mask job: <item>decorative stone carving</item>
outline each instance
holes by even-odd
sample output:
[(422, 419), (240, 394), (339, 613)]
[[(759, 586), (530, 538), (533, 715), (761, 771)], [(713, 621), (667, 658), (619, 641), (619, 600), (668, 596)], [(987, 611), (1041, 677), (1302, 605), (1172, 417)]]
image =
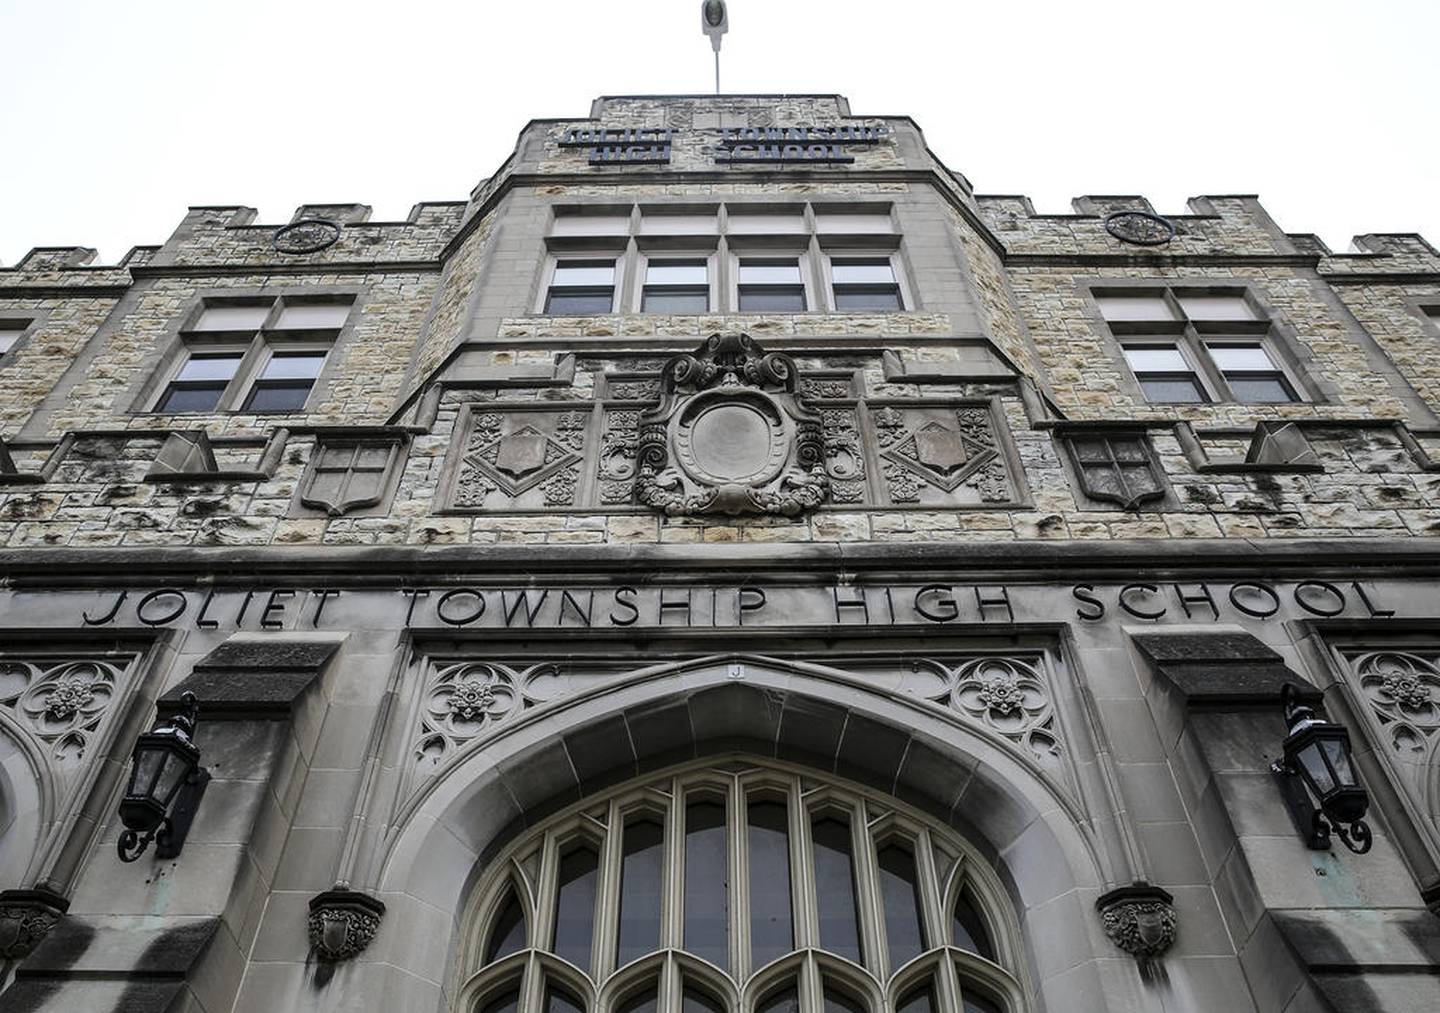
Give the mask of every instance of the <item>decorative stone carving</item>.
[(104, 660), (70, 660), (59, 662), (0, 657), (0, 706), (6, 706), (42, 741), (51, 747), (52, 755), (63, 763), (76, 762), (83, 758), (91, 736), (98, 727), (118, 691), (125, 668)]
[(1134, 210), (1111, 213), (1104, 221), (1105, 230), (1118, 240), (1132, 245), (1145, 246), (1158, 246), (1167, 244), (1175, 238), (1176, 232), (1175, 226), (1167, 219), (1150, 213)]
[(361, 438), (341, 436), (322, 437), (315, 448), (310, 467), (302, 479), (300, 501), (304, 506), (323, 510), (331, 516), (338, 516), (357, 510), (377, 506), (386, 498), (403, 443), (400, 437)]
[(986, 503), (1008, 503), (1015, 499), (990, 408), (986, 405), (941, 406), (928, 405), (912, 407), (883, 406), (872, 414), (887, 492), (893, 502), (959, 506)]
[(857, 422), (857, 414), (854, 408), (827, 408), (821, 412), (826, 474), (831, 481), (831, 499), (838, 503), (859, 503), (865, 498), (865, 457)]
[[(494, 410), (474, 413), (466, 451), (461, 458), (454, 496), (454, 505), (462, 507), (511, 506), (567, 506), (575, 504), (589, 411), (520, 410), (508, 412)], [(497, 491), (506, 499), (498, 503), (487, 502)], [(534, 489), (539, 493), (521, 502)]]
[(346, 889), (334, 889), (318, 895), (310, 900), (307, 925), (309, 941), (313, 950), (322, 961), (334, 963), (351, 959), (363, 951), (374, 938), (385, 911), (384, 903), (363, 893)]
[(272, 240), (274, 248), (279, 252), (298, 255), (316, 252), (327, 248), (338, 241), (341, 231), (340, 224), (331, 220), (322, 218), (305, 218), (277, 229)]
[(636, 452), (635, 499), (670, 516), (765, 514), (794, 517), (815, 509), (830, 496), (830, 480), (825, 470), (824, 440), (820, 416), (800, 404), (796, 364), (785, 354), (764, 352), (747, 334), (714, 335), (693, 353), (672, 357), (662, 372), (660, 404), (641, 415)]
[(1161, 888), (1140, 881), (1132, 885), (1112, 890), (1101, 896), (1096, 903), (1106, 935), (1118, 947), (1137, 959), (1151, 960), (1162, 956), (1174, 942), (1177, 934), (1177, 919), (1172, 896)]
[(947, 701), (953, 709), (990, 728), (1023, 747), (1047, 768), (1057, 765), (1061, 750), (1050, 693), (1044, 677), (1035, 665), (1018, 658), (997, 656), (973, 659), (953, 668), (946, 666), (948, 674)]
[(1164, 498), (1165, 490), (1162, 469), (1155, 458), (1147, 435), (1140, 431), (1101, 432), (1082, 430), (1061, 435), (1085, 494), (1095, 500), (1113, 502), (1128, 510), (1134, 510), (1144, 503)]
[(1412, 768), (1417, 787), (1423, 790), (1431, 755), (1440, 742), (1440, 669), (1434, 658), (1428, 660), (1419, 653), (1403, 651), (1370, 651), (1354, 655), (1349, 659), (1353, 678), (1358, 682), (1362, 697), (1368, 703), (1373, 719), (1388, 738), (1393, 751), (1399, 761)]
[(599, 462), (600, 496), (602, 504), (608, 505), (629, 503), (633, 490), (640, 415), (639, 410), (612, 410), (607, 412)]
[(68, 909), (69, 900), (47, 889), (39, 887), (29, 890), (7, 890), (0, 893), (0, 960), (15, 961), (28, 956), (53, 928)]

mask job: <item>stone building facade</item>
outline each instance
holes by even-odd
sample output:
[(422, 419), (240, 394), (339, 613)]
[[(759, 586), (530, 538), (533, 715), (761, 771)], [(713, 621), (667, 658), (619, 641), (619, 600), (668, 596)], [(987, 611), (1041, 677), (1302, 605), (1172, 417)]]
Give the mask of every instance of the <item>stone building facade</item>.
[[(243, 207), (194, 207), (166, 243), (99, 267), (85, 248), (38, 248), (0, 275), (0, 931), (4, 1010), (746, 1011), (1290, 1013), (1440, 1009), (1440, 542), (1440, 254), (1418, 235), (1363, 235), (1348, 254), (1277, 226), (1253, 196), (1205, 196), (1162, 216), (1141, 196), (1082, 196), (1070, 215), (1038, 215), (1025, 197), (976, 195), (906, 117), (853, 115), (843, 97), (604, 97), (587, 118), (532, 121), (503, 165), (463, 202), (419, 204), (404, 222), (371, 222), (363, 205), (306, 205), (280, 226)], [(1280, 777), (1283, 686), (1349, 733), (1374, 840), (1368, 852), (1307, 846)], [(119, 816), (138, 737), (156, 724), (183, 733), (189, 692), (205, 785), (177, 855), (174, 829), (139, 855)]]

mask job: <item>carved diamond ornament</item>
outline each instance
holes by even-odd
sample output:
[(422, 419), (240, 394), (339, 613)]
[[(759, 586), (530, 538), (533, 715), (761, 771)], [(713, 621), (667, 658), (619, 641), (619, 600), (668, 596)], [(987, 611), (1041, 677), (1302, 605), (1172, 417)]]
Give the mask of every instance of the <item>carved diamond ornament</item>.
[(636, 446), (634, 488), (636, 500), (670, 516), (766, 514), (794, 517), (817, 508), (830, 496), (830, 479), (826, 472), (824, 435), (820, 416), (800, 404), (796, 364), (785, 354), (764, 352), (747, 334), (715, 334), (695, 352), (672, 357), (663, 368), (660, 403), (640, 416)]
[(1176, 232), (1174, 225), (1168, 219), (1146, 212), (1129, 210), (1112, 213), (1104, 221), (1104, 227), (1109, 234), (1125, 243), (1141, 246), (1158, 246), (1167, 244), (1174, 239)]

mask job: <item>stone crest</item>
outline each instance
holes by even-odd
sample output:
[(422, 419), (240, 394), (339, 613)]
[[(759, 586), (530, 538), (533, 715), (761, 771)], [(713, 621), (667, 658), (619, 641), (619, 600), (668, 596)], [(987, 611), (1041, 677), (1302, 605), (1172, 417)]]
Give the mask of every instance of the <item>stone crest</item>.
[(320, 251), (334, 244), (340, 236), (341, 226), (337, 223), (328, 219), (318, 218), (309, 218), (296, 221), (277, 229), (272, 240), (274, 248), (279, 252), (291, 254), (306, 254)]
[(350, 959), (362, 952), (374, 938), (385, 910), (384, 903), (361, 892), (344, 889), (334, 889), (318, 895), (310, 900), (307, 926), (310, 945), (321, 960), (332, 963)]
[(796, 365), (788, 355), (764, 352), (747, 334), (714, 334), (695, 352), (672, 357), (663, 368), (659, 403), (639, 418), (635, 458), (634, 493), (638, 501), (670, 516), (766, 514), (794, 517), (817, 508), (830, 496), (830, 480), (826, 474), (822, 419), (800, 403)]
[(1118, 947), (1137, 959), (1154, 959), (1163, 955), (1176, 939), (1177, 921), (1172, 895), (1160, 888), (1143, 882), (1129, 886), (1110, 891), (1099, 898), (1096, 903), (1106, 935)]
[(1168, 244), (1176, 235), (1175, 226), (1168, 219), (1146, 212), (1130, 210), (1116, 212), (1106, 217), (1104, 223), (1105, 230), (1118, 240), (1132, 245), (1145, 246), (1158, 246)]

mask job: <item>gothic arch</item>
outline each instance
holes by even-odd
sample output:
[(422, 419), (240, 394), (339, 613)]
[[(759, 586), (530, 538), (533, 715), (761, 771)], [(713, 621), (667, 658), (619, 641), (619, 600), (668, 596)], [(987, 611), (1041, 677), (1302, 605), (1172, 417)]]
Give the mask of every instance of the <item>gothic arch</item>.
[[(521, 831), (581, 798), (643, 773), (695, 758), (733, 754), (778, 756), (891, 794), (931, 817), (959, 828), (998, 870), (1010, 900), (1018, 910), (1035, 907), (1077, 888), (1098, 891), (1106, 882), (1098, 846), (1073, 797), (1000, 737), (823, 666), (748, 655), (722, 655), (642, 668), (625, 678), (557, 702), (533, 717), (500, 726), (412, 796), (376, 849), (374, 888), (395, 909), (413, 903), (427, 930), (457, 939), (462, 906), (487, 864)], [(898, 751), (823, 745), (816, 730), (837, 720), (851, 733), (904, 744)], [(416, 965), (412, 947), (382, 931), (364, 959)], [(432, 951), (415, 971), (437, 984), (452, 975), (457, 946), (443, 957)], [(596, 750), (622, 756), (620, 765), (597, 763)]]
[(35, 874), (36, 853), (42, 833), (52, 824), (55, 793), (52, 773), (33, 737), (4, 710), (0, 708), (0, 888), (21, 888), (30, 886)]

